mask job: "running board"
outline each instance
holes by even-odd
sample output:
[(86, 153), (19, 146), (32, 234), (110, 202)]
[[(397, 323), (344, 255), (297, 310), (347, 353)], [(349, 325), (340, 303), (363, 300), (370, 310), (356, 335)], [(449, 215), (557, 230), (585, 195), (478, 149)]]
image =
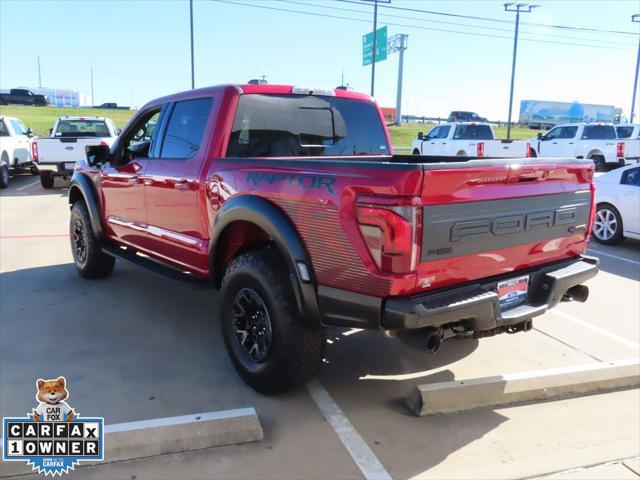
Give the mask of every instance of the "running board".
[(102, 251), (111, 256), (144, 268), (152, 272), (173, 280), (177, 280), (190, 285), (204, 288), (211, 287), (211, 284), (205, 279), (197, 277), (190, 273), (181, 270), (163, 262), (144, 256), (138, 254), (133, 251), (113, 245), (103, 245)]

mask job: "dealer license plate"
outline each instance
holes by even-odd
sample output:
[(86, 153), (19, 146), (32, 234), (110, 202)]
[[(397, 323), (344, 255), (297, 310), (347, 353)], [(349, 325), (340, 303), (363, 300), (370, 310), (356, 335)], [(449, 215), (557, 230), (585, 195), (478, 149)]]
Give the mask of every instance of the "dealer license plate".
[(75, 168), (75, 162), (71, 163), (64, 163), (64, 169), (67, 170), (74, 170)]
[(522, 276), (500, 282), (498, 282), (497, 287), (500, 308), (504, 310), (518, 305), (524, 303), (527, 299), (528, 285), (529, 277), (528, 275)]

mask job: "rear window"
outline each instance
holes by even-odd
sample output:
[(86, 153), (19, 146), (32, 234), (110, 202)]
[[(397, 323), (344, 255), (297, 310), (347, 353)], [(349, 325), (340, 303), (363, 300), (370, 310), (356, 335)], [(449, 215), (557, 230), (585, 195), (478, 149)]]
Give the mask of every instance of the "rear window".
[(247, 94), (241, 95), (227, 150), (227, 157), (327, 156), (380, 155), (390, 154), (385, 133), (377, 110), (374, 104), (370, 102), (324, 96)]
[(491, 140), (494, 138), (490, 125), (458, 125), (453, 138), (460, 140)]
[(627, 126), (625, 127), (617, 127), (616, 130), (618, 138), (623, 139), (630, 138), (633, 132), (634, 128), (635, 127)]
[(582, 139), (599, 140), (609, 140), (617, 138), (616, 132), (613, 126), (607, 125), (588, 125), (584, 127)]
[(59, 121), (57, 128), (55, 132), (55, 137), (109, 137), (109, 131), (105, 121), (103, 120), (68, 120), (64, 119)]

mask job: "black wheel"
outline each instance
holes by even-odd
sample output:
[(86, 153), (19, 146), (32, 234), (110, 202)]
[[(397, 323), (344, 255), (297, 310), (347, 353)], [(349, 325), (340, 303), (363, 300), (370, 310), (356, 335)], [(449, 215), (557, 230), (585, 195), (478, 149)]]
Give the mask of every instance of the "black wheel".
[(4, 164), (3, 163), (0, 167), (0, 189), (4, 189), (8, 187), (9, 181), (9, 172), (8, 165)]
[(48, 171), (41, 171), (43, 172), (39, 172), (40, 176), (40, 180), (41, 184), (44, 189), (52, 189), (54, 185), (54, 180), (55, 178), (52, 172)]
[(594, 163), (596, 172), (605, 172), (607, 171), (606, 164), (604, 156), (598, 155), (593, 155), (592, 159)]
[(420, 155), (420, 151), (418, 149), (414, 149), (412, 153), (414, 154), (412, 155)]
[(623, 228), (622, 219), (618, 210), (612, 205), (604, 203), (597, 206), (596, 214), (592, 231), (593, 237), (596, 241), (603, 244), (612, 245), (619, 243), (623, 238)]
[(297, 312), (297, 307), (291, 284), (281, 258), (273, 248), (267, 248), (260, 250), (250, 251), (235, 258), (228, 267), (223, 278), (221, 292), (222, 302), (220, 314), (220, 321), (226, 349), (235, 368), (246, 383), (261, 393), (270, 394), (281, 392), (303, 385), (313, 377), (321, 365), (326, 339), (323, 329), (306, 324)]
[(76, 201), (71, 208), (70, 223), (70, 240), (72, 253), (75, 265), (82, 277), (92, 279), (103, 278), (111, 274), (114, 268), (115, 259), (102, 251), (98, 240), (95, 236), (92, 229), (89, 214), (86, 205), (81, 201)]

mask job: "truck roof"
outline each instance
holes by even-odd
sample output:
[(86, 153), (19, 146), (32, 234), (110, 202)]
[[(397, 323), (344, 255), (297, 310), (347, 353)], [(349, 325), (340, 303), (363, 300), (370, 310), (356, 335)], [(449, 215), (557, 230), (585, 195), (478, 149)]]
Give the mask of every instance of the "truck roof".
[(580, 126), (610, 126), (614, 127), (617, 126), (610, 122), (576, 122), (574, 123), (568, 123), (558, 124), (553, 127), (557, 127)]
[(221, 90), (233, 89), (240, 94), (265, 94), (280, 95), (313, 93), (317, 95), (324, 95), (328, 94), (340, 98), (345, 98), (366, 101), (372, 101), (372, 97), (366, 94), (348, 90), (328, 88), (286, 85), (262, 84), (222, 84), (220, 85), (205, 87), (193, 90), (189, 90), (169, 95), (152, 100), (147, 105), (155, 104), (184, 97), (192, 97), (199, 94), (215, 93)]

